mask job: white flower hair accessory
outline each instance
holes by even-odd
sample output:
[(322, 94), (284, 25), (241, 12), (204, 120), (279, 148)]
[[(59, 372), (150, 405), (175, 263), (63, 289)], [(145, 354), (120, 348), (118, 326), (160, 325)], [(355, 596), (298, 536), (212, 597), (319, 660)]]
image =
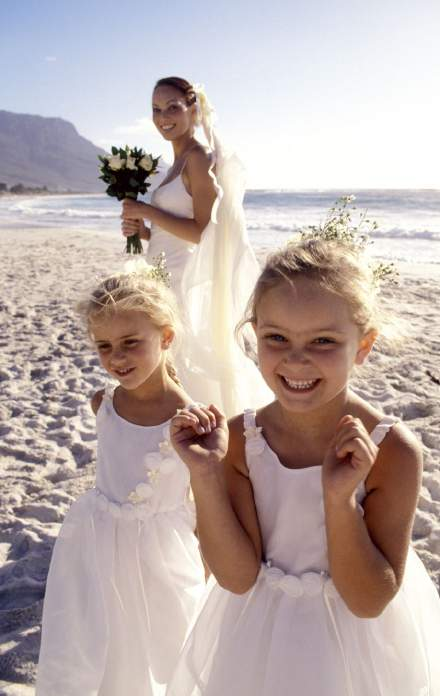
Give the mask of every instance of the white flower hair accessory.
[(196, 98), (197, 120), (197, 125), (202, 126), (209, 143), (211, 140), (212, 124), (214, 120), (215, 111), (208, 99), (203, 85), (199, 84), (195, 84), (193, 88)]
[(123, 269), (124, 273), (131, 274), (141, 273), (146, 275), (150, 278), (158, 281), (162, 283), (167, 287), (170, 287), (170, 283), (171, 273), (167, 271), (165, 252), (161, 252), (158, 256), (153, 258), (153, 264), (148, 264), (144, 258), (132, 258), (124, 263)]

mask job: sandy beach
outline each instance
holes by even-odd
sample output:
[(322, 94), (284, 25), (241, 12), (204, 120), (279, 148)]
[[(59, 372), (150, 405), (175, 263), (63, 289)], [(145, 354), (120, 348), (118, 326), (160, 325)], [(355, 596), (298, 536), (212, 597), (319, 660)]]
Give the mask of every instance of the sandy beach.
[[(1, 231), (0, 242), (0, 314), (1, 318), (0, 405), (0, 696), (32, 695), (40, 636), (40, 624), (46, 577), (52, 549), (62, 521), (73, 500), (93, 483), (95, 454), (94, 418), (89, 406), (90, 396), (105, 384), (105, 376), (87, 340), (84, 328), (75, 313), (74, 306), (97, 276), (121, 266), (123, 241), (100, 233), (94, 235), (66, 229)], [(366, 370), (359, 374), (353, 384), (360, 394), (387, 413), (402, 419), (417, 436), (423, 446), (425, 465), (422, 488), (413, 533), (414, 545), (428, 569), (436, 585), (440, 590), (440, 309), (438, 305), (440, 277), (430, 277), (431, 266), (412, 266), (402, 270), (400, 284), (385, 291), (396, 312), (408, 323), (410, 335), (397, 354), (375, 351)]]

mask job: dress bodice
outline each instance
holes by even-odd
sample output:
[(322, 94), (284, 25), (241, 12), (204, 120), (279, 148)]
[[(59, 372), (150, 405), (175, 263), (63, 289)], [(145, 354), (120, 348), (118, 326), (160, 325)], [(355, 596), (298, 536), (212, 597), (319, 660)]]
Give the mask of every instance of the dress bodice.
[(142, 426), (131, 423), (117, 414), (113, 404), (113, 389), (105, 393), (97, 414), (98, 451), (97, 456), (96, 487), (109, 500), (119, 504), (145, 504), (154, 512), (158, 510), (175, 508), (185, 502), (189, 484), (189, 474), (185, 465), (175, 452), (169, 440), (169, 421), (153, 426)]
[(113, 388), (105, 392), (97, 413), (98, 456), (95, 487), (83, 493), (72, 505), (66, 516), (53, 552), (45, 596), (42, 637), (36, 691), (37, 696), (122, 696), (161, 696), (173, 670), (204, 587), (204, 574), (194, 530), (195, 521), (192, 507), (187, 500), (189, 477), (187, 469), (172, 448), (169, 439), (169, 422), (150, 427), (133, 424), (118, 415), (113, 404)]
[[(180, 238), (153, 224), (151, 228), (151, 234), (147, 254), (147, 260), (151, 263), (161, 252), (165, 252), (167, 269), (171, 274), (171, 286), (179, 298), (179, 285), (185, 267), (194, 250), (195, 245)], [(194, 214), (192, 198), (185, 188), (181, 173), (177, 177), (157, 188), (152, 195), (151, 204), (156, 207), (180, 217), (192, 219)]]
[[(262, 429), (256, 426), (255, 411), (245, 411), (246, 460), (253, 489), (262, 536), (265, 561), (272, 563), (286, 573), (297, 575), (309, 572), (328, 572), (327, 546), (322, 484), (321, 479), (322, 466), (294, 469), (285, 467), (263, 437)], [(395, 421), (391, 418), (386, 418), (379, 423), (371, 434), (373, 441), (378, 444)], [(365, 488), (362, 484), (356, 493), (359, 505), (365, 495)]]
[[(255, 426), (255, 412), (246, 412), (245, 417), (246, 459), (254, 493), (265, 558), (254, 584), (247, 592), (237, 594), (211, 581), (208, 595), (181, 652), (167, 691), (168, 696), (309, 696), (440, 696), (439, 646), (440, 642), (440, 601), (435, 588), (414, 550), (410, 547), (400, 590), (379, 613), (354, 613), (345, 598), (347, 585), (332, 579), (328, 572), (327, 551), (320, 466), (292, 469), (283, 466), (264, 438), (261, 429)], [(371, 437), (377, 446), (395, 421), (387, 416), (372, 430)], [(376, 601), (384, 590), (372, 581), (371, 592), (362, 591), (360, 602)], [(358, 504), (366, 493), (363, 483), (358, 492)], [(355, 564), (350, 573), (356, 574)]]

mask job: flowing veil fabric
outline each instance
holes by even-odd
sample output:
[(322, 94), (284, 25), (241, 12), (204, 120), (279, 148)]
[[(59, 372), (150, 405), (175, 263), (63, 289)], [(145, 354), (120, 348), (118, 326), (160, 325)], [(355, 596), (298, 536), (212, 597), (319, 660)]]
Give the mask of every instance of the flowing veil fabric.
[(212, 162), (210, 171), (217, 193), (210, 220), (202, 235), (201, 239), (185, 269), (182, 280), (182, 293), (185, 300), (185, 320), (187, 327), (182, 351), (187, 371), (191, 373), (193, 382), (197, 374), (203, 379), (209, 379), (211, 386), (210, 393), (218, 396), (212, 400), (230, 417), (241, 412), (250, 405), (257, 408), (271, 402), (273, 396), (260, 374), (254, 362), (244, 354), (243, 346), (249, 347), (255, 342), (252, 329), (247, 327), (242, 336), (242, 346), (234, 338), (235, 328), (241, 319), (260, 272), (260, 268), (247, 236), (243, 207), (243, 200), (245, 188), (245, 174), (243, 165), (235, 154), (227, 151), (210, 125), (201, 120), (212, 152)]

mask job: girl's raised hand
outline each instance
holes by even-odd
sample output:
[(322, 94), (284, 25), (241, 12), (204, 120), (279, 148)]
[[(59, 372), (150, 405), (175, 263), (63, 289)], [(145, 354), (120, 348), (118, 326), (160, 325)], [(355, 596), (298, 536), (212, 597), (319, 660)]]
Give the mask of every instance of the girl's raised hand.
[(322, 473), (324, 494), (328, 501), (338, 504), (352, 500), (357, 488), (367, 477), (377, 457), (378, 449), (360, 420), (348, 415), (342, 418), (338, 425), (337, 430), (324, 458)]
[(226, 455), (228, 447), (228, 429), (225, 416), (213, 405), (206, 407), (195, 403), (179, 411), (172, 419), (170, 430), (171, 441), (175, 450), (188, 467), (191, 474), (205, 473), (223, 461)]

